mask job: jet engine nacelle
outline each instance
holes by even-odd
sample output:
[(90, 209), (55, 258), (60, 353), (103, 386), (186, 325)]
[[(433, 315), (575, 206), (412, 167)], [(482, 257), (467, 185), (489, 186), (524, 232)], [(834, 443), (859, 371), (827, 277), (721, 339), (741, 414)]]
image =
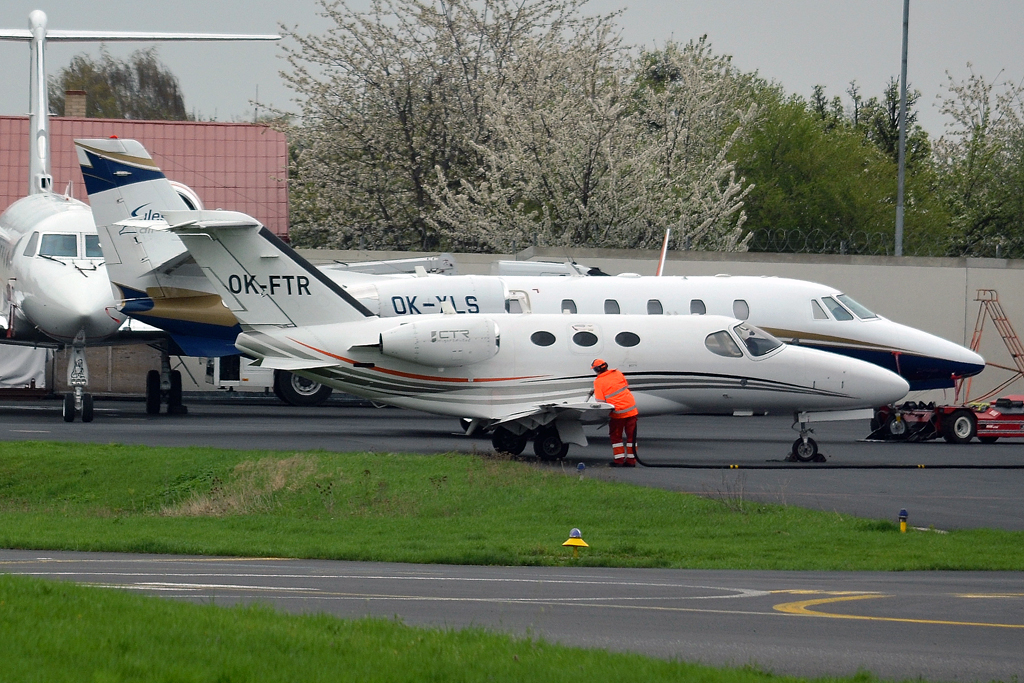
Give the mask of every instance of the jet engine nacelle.
[(469, 365), (490, 359), (497, 354), (500, 342), (498, 327), (493, 320), (468, 316), (446, 315), (430, 321), (416, 321), (400, 325), (380, 334), (381, 353), (387, 356), (431, 367), (451, 367)]

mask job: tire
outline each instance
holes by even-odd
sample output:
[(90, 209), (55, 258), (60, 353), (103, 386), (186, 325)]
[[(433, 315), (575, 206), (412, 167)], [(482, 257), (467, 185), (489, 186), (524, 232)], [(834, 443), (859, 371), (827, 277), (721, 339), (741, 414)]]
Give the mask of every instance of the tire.
[(518, 435), (514, 434), (509, 430), (503, 427), (500, 427), (494, 430), (492, 437), (492, 445), (496, 452), (501, 452), (508, 453), (512, 455), (519, 455), (524, 451), (528, 440), (528, 435), (524, 433)]
[(63, 406), (63, 410), (62, 414), (64, 422), (73, 422), (75, 418), (75, 407), (74, 394), (68, 393), (64, 395)]
[(810, 462), (816, 459), (818, 455), (818, 447), (814, 439), (808, 437), (805, 442), (803, 438), (798, 438), (793, 444), (791, 452), (793, 458), (800, 462)]
[(82, 402), (81, 421), (84, 423), (92, 422), (94, 417), (94, 407), (93, 396), (86, 392), (83, 396)]
[(180, 371), (171, 371), (170, 380), (170, 387), (167, 405), (167, 414), (183, 415), (188, 413), (187, 407), (183, 405), (182, 400), (183, 391), (182, 390), (182, 380)]
[(147, 373), (146, 382), (146, 413), (150, 415), (158, 415), (160, 412), (161, 399), (160, 390), (160, 371), (152, 370)]
[(906, 438), (907, 434), (907, 423), (899, 415), (894, 413), (888, 419), (885, 424), (885, 435), (887, 439), (898, 440), (902, 440)]
[(972, 411), (964, 409), (957, 409), (942, 422), (943, 432), (943, 438), (947, 443), (964, 444), (969, 443), (976, 434), (976, 418)]
[(979, 441), (984, 444), (991, 444), (997, 441), (999, 437), (995, 436), (979, 436)]
[(562, 442), (556, 429), (549, 428), (540, 431), (534, 438), (533, 443), (533, 448), (534, 452), (540, 460), (547, 461), (551, 461), (561, 459), (567, 455), (569, 449), (569, 445)]
[(314, 406), (322, 404), (332, 394), (332, 388), (289, 372), (275, 370), (274, 393), (287, 403), (297, 406)]

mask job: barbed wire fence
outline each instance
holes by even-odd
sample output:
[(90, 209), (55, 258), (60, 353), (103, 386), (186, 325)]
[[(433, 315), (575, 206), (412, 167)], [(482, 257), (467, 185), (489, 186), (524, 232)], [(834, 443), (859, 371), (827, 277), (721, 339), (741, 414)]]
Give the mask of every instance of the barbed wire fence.
[[(748, 252), (818, 254), (861, 255), (894, 255), (894, 238), (893, 233), (857, 231), (847, 234), (838, 234), (832, 231), (813, 230), (756, 230), (748, 245)], [(1024, 258), (1024, 235), (1018, 237), (996, 236), (970, 241), (953, 242), (945, 240), (911, 239), (904, 243), (903, 255), (923, 257), (968, 257), (1017, 259)]]

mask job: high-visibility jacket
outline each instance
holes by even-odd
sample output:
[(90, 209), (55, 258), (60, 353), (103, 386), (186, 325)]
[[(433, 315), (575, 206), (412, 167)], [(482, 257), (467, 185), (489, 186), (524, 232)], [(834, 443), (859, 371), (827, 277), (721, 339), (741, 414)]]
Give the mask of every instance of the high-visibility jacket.
[(628, 388), (628, 383), (622, 372), (616, 369), (610, 369), (596, 376), (594, 383), (594, 400), (613, 404), (612, 418), (624, 418), (638, 415), (634, 397)]

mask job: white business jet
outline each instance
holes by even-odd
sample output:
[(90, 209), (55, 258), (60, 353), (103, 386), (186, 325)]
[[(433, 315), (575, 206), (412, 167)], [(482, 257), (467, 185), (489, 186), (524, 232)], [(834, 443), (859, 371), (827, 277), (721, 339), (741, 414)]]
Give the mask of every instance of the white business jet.
[[(267, 367), (287, 369), (345, 391), (383, 403), (473, 420), (472, 429), (493, 427), (495, 447), (520, 453), (530, 438), (540, 458), (564, 457), (570, 443), (586, 445), (582, 424), (606, 419), (610, 405), (587, 401), (594, 381), (589, 362), (598, 355), (626, 373), (642, 415), (708, 411), (845, 411), (885, 404), (902, 398), (909, 389), (905, 379), (866, 362), (783, 343), (743, 321), (721, 316), (551, 315), (457, 314), (449, 303), (442, 307), (445, 312), (405, 321), (378, 317), (247, 214), (227, 211), (167, 211), (163, 221), (123, 221), (120, 228), (154, 231), (169, 223), (243, 327), (235, 346)], [(801, 436), (809, 460), (814, 440)]]
[[(279, 40), (278, 35), (255, 35), (47, 30), (47, 15), (38, 9), (29, 15), (28, 30), (0, 29), (0, 40), (27, 42), (30, 47), (30, 127), (28, 196), (13, 203), (0, 217), (0, 276), (3, 280), (0, 311), (7, 319), (6, 334), (0, 342), (69, 347), (67, 379), (74, 392), (65, 396), (63, 411), (65, 421), (73, 421), (77, 412), (85, 422), (93, 420), (93, 399), (86, 391), (89, 381), (85, 352), (86, 345), (115, 343), (126, 316), (119, 312), (111, 290), (90, 206), (68, 196), (54, 193), (51, 173), (45, 52), (46, 40), (64, 42), (238, 40)], [(174, 378), (166, 362), (166, 378), (157, 377), (173, 395)], [(164, 334), (157, 332), (134, 336), (139, 341)], [(177, 403), (180, 407), (180, 373), (177, 378)]]
[[(913, 390), (951, 386), (956, 378), (975, 375), (985, 367), (982, 357), (958, 344), (880, 317), (834, 288), (811, 282), (771, 277), (535, 277), (504, 276), (386, 277), (336, 270), (328, 266), (320, 269), (375, 315), (400, 318), (436, 313), (447, 303), (458, 313), (479, 314), (521, 313), (649, 314), (720, 314), (743, 318), (784, 340), (866, 360), (896, 372), (908, 380)], [(186, 209), (141, 144), (133, 140), (92, 139), (75, 141), (112, 279), (122, 312), (188, 340), (200, 356), (230, 353), (240, 328), (174, 234), (121, 223), (140, 206)], [(277, 371), (315, 388), (308, 379)]]

